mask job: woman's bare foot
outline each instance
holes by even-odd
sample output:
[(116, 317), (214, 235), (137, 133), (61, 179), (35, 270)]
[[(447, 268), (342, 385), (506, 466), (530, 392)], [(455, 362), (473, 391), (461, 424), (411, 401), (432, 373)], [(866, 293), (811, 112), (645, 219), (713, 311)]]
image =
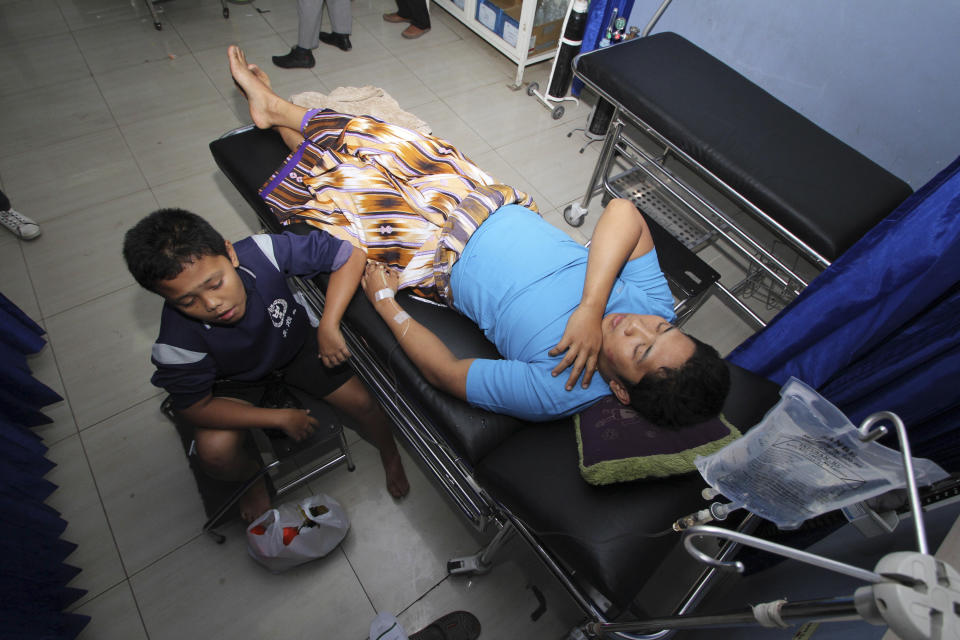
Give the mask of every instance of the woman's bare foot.
[(241, 49), (235, 45), (231, 45), (228, 49), (228, 57), (232, 77), (248, 100), (250, 113), (254, 123), (258, 128), (267, 129), (277, 124), (275, 114), (277, 104), (281, 99), (272, 91), (267, 74), (257, 66), (247, 62)]
[(254, 63), (248, 63), (247, 67), (254, 76), (269, 88), (272, 90), (271, 82), (267, 73), (262, 70), (259, 66)]
[(241, 516), (245, 522), (249, 523), (254, 521), (265, 512), (271, 508), (270, 500), (265, 481), (262, 477), (258, 482), (251, 487), (239, 500)]
[(381, 454), (382, 463), (385, 471), (387, 488), (391, 496), (395, 498), (401, 498), (408, 494), (410, 487), (409, 482), (406, 476), (399, 453), (395, 449), (393, 457), (387, 459)]

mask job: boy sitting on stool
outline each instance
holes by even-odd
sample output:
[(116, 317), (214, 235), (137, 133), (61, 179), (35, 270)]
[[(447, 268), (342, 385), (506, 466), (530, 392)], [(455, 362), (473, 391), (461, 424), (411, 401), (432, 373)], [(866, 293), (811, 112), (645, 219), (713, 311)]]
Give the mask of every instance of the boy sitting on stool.
[[(173, 410), (194, 426), (197, 454), (208, 474), (222, 480), (243, 480), (257, 471), (258, 463), (245, 452), (246, 429), (275, 427), (297, 441), (307, 438), (319, 424), (306, 410), (258, 408), (252, 405), (262, 396), (270, 375), (281, 370), (286, 383), (321, 398), (350, 417), (361, 434), (379, 449), (388, 491), (396, 499), (410, 490), (386, 414), (345, 363), (350, 355), (338, 324), (358, 285), (364, 268), (366, 254), (318, 229), (305, 237), (289, 233), (251, 236), (232, 245), (201, 217), (180, 209), (161, 209), (140, 220), (125, 236), (123, 254), (130, 272), (141, 286), (165, 298), (159, 336), (151, 352), (157, 370), (150, 381), (170, 393)], [(287, 276), (312, 276), (320, 272), (331, 272), (324, 311), (319, 323), (290, 290)], [(240, 500), (242, 517), (251, 522), (271, 506), (263, 479)]]

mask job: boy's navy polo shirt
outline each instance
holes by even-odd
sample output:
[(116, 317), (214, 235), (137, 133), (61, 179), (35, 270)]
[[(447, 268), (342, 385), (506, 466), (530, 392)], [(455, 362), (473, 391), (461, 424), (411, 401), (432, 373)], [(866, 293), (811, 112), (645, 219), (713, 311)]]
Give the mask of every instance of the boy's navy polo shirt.
[(185, 315), (168, 303), (164, 303), (159, 336), (152, 349), (152, 361), (157, 368), (150, 382), (171, 394), (174, 409), (187, 408), (210, 394), (215, 381), (221, 379), (256, 381), (291, 361), (303, 345), (307, 332), (318, 323), (299, 293), (293, 294), (285, 279), (289, 276), (313, 276), (320, 272), (335, 272), (349, 259), (353, 246), (317, 229), (304, 237), (286, 232), (276, 235), (254, 235), (234, 244), (239, 263), (238, 272), (247, 293), (246, 314), (237, 324), (226, 326), (208, 324)]

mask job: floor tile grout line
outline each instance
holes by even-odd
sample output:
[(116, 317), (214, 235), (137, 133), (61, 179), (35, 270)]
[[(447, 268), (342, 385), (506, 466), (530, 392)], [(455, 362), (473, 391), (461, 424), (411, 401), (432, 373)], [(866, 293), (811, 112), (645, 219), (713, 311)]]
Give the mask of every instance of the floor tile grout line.
[[(63, 373), (57, 358), (56, 349), (53, 338), (45, 331), (51, 348), (51, 352), (63, 392), (63, 396), (68, 406), (77, 431), (76, 435), (86, 463), (86, 467), (94, 486), (103, 516), (109, 530), (112, 542), (125, 576), (129, 579), (127, 568), (119, 547), (113, 525), (110, 520), (94, 470), (83, 439), (81, 435), (74, 405), (70, 400), (70, 395), (63, 380)], [(102, 90), (93, 73), (88, 60), (82, 51), (73, 29), (69, 25), (61, 7), (58, 2), (57, 9), (68, 28), (68, 32), (75, 45), (80, 53), (88, 72), (93, 80), (104, 103), (111, 115), (112, 119), (116, 122), (116, 118), (107, 102)], [(36, 286), (30, 273), (30, 266), (21, 245), (21, 253), (37, 306), (41, 309), (39, 297)], [(146, 627), (139, 605), (134, 597), (135, 604), (141, 625), (147, 634)], [(41, 314), (46, 326), (46, 317)], [(102, 595), (107, 589), (96, 595)]]
[(426, 598), (426, 597), (449, 579), (451, 574), (447, 573), (443, 575), (443, 577), (432, 586), (421, 594), (409, 604), (400, 611), (395, 614), (398, 617), (408, 611), (414, 606)]
[(342, 542), (337, 548), (342, 553), (344, 558), (348, 564), (356, 579), (368, 602), (375, 613), (375, 615), (379, 612), (371, 596), (359, 575), (356, 568), (350, 559)]
[(84, 301), (78, 302), (48, 315), (41, 314), (41, 318), (45, 321), (57, 318), (58, 316), (109, 296), (114, 295), (126, 289), (133, 287), (140, 287), (135, 281), (119, 287), (116, 289), (98, 294)]
[[(125, 576), (124, 577), (113, 583), (107, 586), (100, 592), (85, 600), (79, 599), (64, 608), (64, 612), (69, 613), (77, 613), (79, 609), (88, 605), (99, 598), (103, 596), (109, 591), (130, 580)], [(69, 560), (65, 560), (64, 563), (69, 565)], [(88, 589), (87, 591), (88, 595), (90, 593)]]
[[(116, 535), (104, 502), (101, 490), (96, 478), (84, 441), (79, 432), (77, 436), (90, 477), (93, 483), (104, 519), (105, 520), (115, 549), (125, 577), (129, 579), (129, 574), (118, 544)], [(102, 595), (106, 590), (100, 592)]]
[[(69, 398), (69, 394), (65, 385), (61, 368), (57, 356), (53, 338), (47, 325), (48, 318), (44, 316), (39, 296), (23, 246), (23, 241), (18, 240), (19, 248), (27, 276), (31, 286), (37, 308), (40, 312), (40, 324), (42, 322), (43, 334), (46, 345), (49, 346), (60, 387), (63, 391), (62, 398), (69, 408), (69, 412), (74, 424), (74, 432), (79, 435), (79, 429), (74, 407)], [(44, 440), (44, 445), (48, 447), (56, 443), (49, 443)], [(71, 434), (55, 441), (59, 442), (68, 438)]]
[(81, 433), (99, 425), (137, 407), (152, 401), (165, 394), (166, 392), (161, 389), (157, 389), (153, 394), (148, 397), (141, 399), (126, 407), (98, 420), (95, 422), (83, 427), (78, 427), (78, 433)]

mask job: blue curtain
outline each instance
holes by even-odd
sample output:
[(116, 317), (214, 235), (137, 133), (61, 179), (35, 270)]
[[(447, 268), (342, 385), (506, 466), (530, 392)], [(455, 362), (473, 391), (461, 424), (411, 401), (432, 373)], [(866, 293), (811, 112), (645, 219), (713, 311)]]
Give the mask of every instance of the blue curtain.
[[(596, 49), (603, 38), (607, 28), (610, 25), (613, 9), (617, 8), (617, 15), (629, 19), (635, 0), (590, 0), (589, 5), (587, 19), (580, 52), (584, 53)], [(578, 96), (583, 85), (580, 80), (575, 79), (571, 91), (572, 95)]]
[(874, 411), (889, 410), (898, 414), (907, 426), (915, 454), (931, 458), (950, 471), (960, 470), (960, 393), (956, 392), (960, 375), (960, 157), (907, 200), (822, 273), (762, 331), (746, 341), (729, 356), (729, 360), (781, 384), (791, 375), (807, 382), (847, 414), (855, 424)]
[(27, 354), (38, 352), (44, 345), (43, 330), (0, 293), (0, 513), (4, 515), (0, 533), (0, 637), (7, 639), (49, 639), (74, 638), (89, 621), (89, 617), (61, 612), (86, 592), (64, 586), (80, 571), (62, 562), (77, 546), (59, 538), (67, 524), (55, 510), (43, 502), (56, 487), (42, 477), (55, 465), (44, 457), (47, 448), (29, 427), (51, 422), (39, 409), (60, 400), (60, 396), (32, 377), (26, 359)]

